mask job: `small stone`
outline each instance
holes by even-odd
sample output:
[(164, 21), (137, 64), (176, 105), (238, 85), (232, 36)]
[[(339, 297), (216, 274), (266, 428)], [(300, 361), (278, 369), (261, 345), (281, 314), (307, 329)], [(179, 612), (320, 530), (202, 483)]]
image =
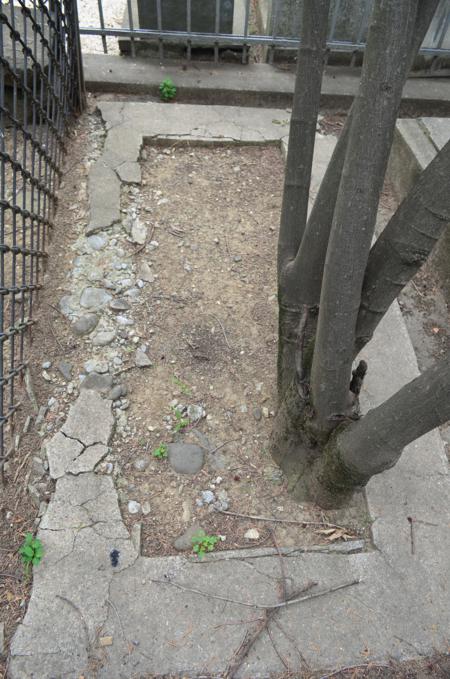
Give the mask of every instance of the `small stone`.
[(215, 495), (211, 490), (201, 491), (201, 498), (202, 502), (206, 504), (210, 504), (214, 502), (215, 500)]
[(97, 251), (100, 250), (106, 246), (107, 240), (106, 238), (98, 234), (97, 234), (90, 236), (87, 238), (87, 242), (92, 249)]
[(269, 409), (267, 407), (263, 407), (262, 409), (262, 413), (264, 417), (265, 418), (269, 418), (270, 412), (269, 414)]
[(97, 361), (96, 359), (90, 359), (84, 363), (84, 367), (87, 373), (95, 372), (99, 374), (104, 374), (109, 372), (108, 364), (105, 362)]
[(114, 401), (118, 400), (118, 399), (127, 394), (127, 389), (124, 385), (120, 384), (118, 384), (112, 388), (108, 395), (108, 398)]
[(141, 262), (138, 268), (138, 277), (144, 281), (151, 283), (153, 283), (155, 279), (151, 268), (149, 264), (145, 262)]
[(100, 309), (108, 304), (108, 302), (112, 299), (111, 295), (101, 288), (90, 287), (86, 287), (83, 291), (81, 295), (80, 301), (80, 305), (85, 308), (92, 309)]
[(72, 325), (72, 329), (75, 335), (80, 336), (91, 333), (95, 328), (98, 324), (99, 320), (98, 316), (94, 314), (87, 314), (77, 319), (77, 321)]
[(140, 513), (142, 508), (139, 502), (132, 500), (131, 499), (128, 503), (128, 512), (131, 514), (136, 514)]
[(144, 501), (141, 508), (144, 515), (148, 515), (151, 511), (151, 507), (149, 502), (148, 501)]
[(73, 368), (72, 364), (66, 361), (62, 360), (62, 361), (58, 362), (57, 366), (56, 366), (58, 370), (64, 378), (65, 380), (70, 381), (72, 377), (72, 368)]
[(253, 415), (256, 421), (260, 421), (262, 418), (262, 412), (261, 408), (257, 407), (256, 406), (253, 410)]
[(133, 221), (131, 227), (131, 237), (132, 241), (139, 245), (144, 245), (146, 241), (147, 235), (147, 228), (145, 224), (144, 224), (136, 217)]
[(52, 365), (51, 361), (44, 361), (42, 364), (42, 368), (45, 370), (50, 369)]
[(102, 331), (93, 336), (92, 342), (94, 346), (106, 346), (112, 343), (116, 335), (115, 331)]
[(196, 474), (203, 467), (204, 461), (204, 450), (195, 444), (183, 443), (173, 443), (168, 446), (168, 461), (173, 470), (182, 474)]
[(149, 367), (153, 365), (152, 361), (149, 358), (145, 353), (138, 349), (135, 354), (135, 365), (140, 368)]
[(248, 530), (247, 530), (244, 535), (245, 538), (249, 540), (256, 540), (260, 538), (260, 534), (258, 530), (253, 528)]
[(192, 549), (192, 538), (201, 528), (197, 523), (191, 526), (175, 540), (173, 544), (175, 549), (178, 551), (184, 551)]
[(66, 295), (61, 298), (59, 305), (60, 310), (65, 316), (70, 317), (74, 312), (74, 308), (73, 308), (76, 303), (75, 299), (71, 295)]
[(141, 472), (146, 470), (150, 463), (151, 462), (147, 459), (143, 458), (135, 461), (133, 464), (134, 469)]
[(239, 255), (235, 255), (233, 258), (234, 262), (237, 262), (235, 263), (242, 261), (242, 257)]
[(111, 375), (107, 374), (100, 374), (96, 372), (91, 372), (83, 381), (81, 384), (81, 389), (93, 390), (98, 392), (102, 394), (106, 394), (110, 391), (112, 387), (113, 379)]
[(134, 321), (125, 316), (121, 315), (118, 315), (116, 318), (119, 325), (124, 326), (129, 326), (134, 325)]
[(192, 422), (195, 422), (205, 417), (206, 417), (206, 413), (202, 406), (193, 404), (192, 404), (188, 406), (187, 410), (187, 414), (189, 418)]
[(113, 642), (113, 638), (114, 637), (110, 636), (99, 637), (99, 646), (102, 647), (112, 646)]

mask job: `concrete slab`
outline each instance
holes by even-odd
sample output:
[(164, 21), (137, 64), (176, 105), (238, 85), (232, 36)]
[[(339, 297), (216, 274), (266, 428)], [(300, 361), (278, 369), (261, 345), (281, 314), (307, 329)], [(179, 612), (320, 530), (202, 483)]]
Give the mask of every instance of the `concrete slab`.
[(419, 122), (424, 128), (427, 134), (438, 151), (450, 140), (450, 120), (443, 118), (438, 118), (422, 117)]
[[(46, 555), (35, 575), (31, 603), (11, 645), (10, 679), (65, 677), (75, 679), (86, 673), (88, 662), (96, 662), (98, 678), (170, 674), (223, 673), (264, 606), (277, 604), (281, 558), (271, 550), (250, 550), (217, 554), (198, 563), (185, 556), (147, 559), (138, 555), (138, 540), (132, 541), (122, 522), (112, 478), (89, 472), (61, 476), (39, 532)], [(318, 583), (310, 595), (355, 582), (348, 587), (287, 607), (278, 614), (282, 630), (273, 624), (272, 638), (294, 671), (302, 667), (303, 656), (313, 670), (356, 664), (369, 660), (404, 659), (447, 648), (450, 625), (450, 589), (447, 566), (450, 553), (450, 478), (439, 433), (431, 432), (406, 448), (397, 466), (372, 479), (367, 488), (367, 503), (372, 523), (373, 548), (361, 551), (362, 545), (282, 551), (290, 592), (312, 580)], [(100, 108), (108, 130), (103, 160), (114, 173), (120, 162), (137, 162), (140, 147), (145, 137), (160, 141), (182, 139), (187, 141), (281, 143), (287, 138), (287, 112), (159, 104), (103, 102)], [(363, 410), (373, 408), (418, 374), (417, 362), (398, 305), (394, 303), (363, 354), (370, 367), (361, 397)], [(112, 431), (111, 404), (87, 389), (72, 408), (62, 432), (87, 446), (99, 442), (106, 447)], [(272, 645), (262, 635), (237, 675), (255, 678), (285, 670)], [(316, 185), (332, 149), (331, 138), (318, 138), (315, 166)], [(113, 567), (110, 556), (112, 549), (120, 551), (118, 567)], [(107, 636), (109, 645), (98, 648), (98, 636)]]
[[(268, 64), (250, 64), (245, 66), (233, 64), (217, 64), (195, 62), (187, 67), (179, 62), (173, 64), (167, 63), (163, 65), (149, 59), (92, 54), (84, 54), (83, 59), (86, 85), (90, 91), (123, 92), (129, 94), (150, 94), (159, 98), (159, 83), (166, 78), (171, 78), (177, 86), (177, 101), (182, 103), (213, 104), (244, 106), (286, 107), (291, 106), (294, 87), (294, 73)], [(408, 79), (405, 86), (402, 105), (405, 112), (417, 108), (424, 114), (447, 116), (450, 109), (450, 82), (443, 78), (416, 78)], [(349, 108), (357, 90), (359, 81), (359, 69), (328, 66), (323, 77), (321, 103), (322, 107)]]

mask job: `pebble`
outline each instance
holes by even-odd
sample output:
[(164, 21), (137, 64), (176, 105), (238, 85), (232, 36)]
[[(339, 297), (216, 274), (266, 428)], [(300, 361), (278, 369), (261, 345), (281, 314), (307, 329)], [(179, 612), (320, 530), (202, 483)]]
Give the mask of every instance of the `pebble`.
[(187, 414), (189, 418), (192, 422), (195, 422), (205, 417), (206, 417), (206, 413), (203, 407), (199, 405), (192, 404), (188, 406), (187, 410)]
[(97, 361), (96, 359), (90, 359), (84, 363), (84, 367), (87, 373), (95, 372), (99, 374), (104, 374), (109, 372), (108, 364), (105, 362)]
[(269, 418), (270, 412), (269, 414), (269, 409), (267, 407), (263, 407), (262, 409), (262, 413), (264, 417), (265, 418)]
[(121, 298), (123, 297), (118, 297), (117, 299), (113, 299), (109, 304), (109, 308), (113, 310), (114, 311), (128, 311), (129, 308), (130, 310), (130, 306), (127, 301), (128, 300)]
[(131, 514), (137, 514), (141, 512), (142, 508), (140, 503), (136, 501), (132, 500), (131, 499), (128, 503), (128, 512)]
[(260, 421), (262, 418), (262, 412), (261, 408), (257, 407), (256, 407), (254, 408), (253, 409), (253, 415), (256, 421)]
[(100, 250), (106, 246), (107, 240), (106, 238), (97, 234), (90, 236), (87, 238), (87, 242), (92, 249), (97, 251)]
[(45, 361), (42, 363), (42, 367), (45, 371), (46, 370), (52, 367), (52, 362), (50, 361)]
[(64, 316), (71, 316), (73, 313), (73, 307), (75, 303), (75, 301), (73, 297), (69, 295), (66, 295), (61, 298), (59, 303), (59, 307)]
[(111, 295), (102, 288), (86, 287), (83, 291), (81, 295), (80, 301), (80, 305), (85, 308), (92, 309), (100, 309), (106, 305), (112, 299)]
[(184, 551), (192, 549), (192, 539), (195, 534), (201, 529), (200, 525), (195, 524), (191, 526), (176, 539), (173, 544), (175, 549), (178, 551)]
[(138, 349), (135, 354), (135, 364), (136, 366), (141, 368), (145, 367), (149, 367), (153, 365), (152, 361), (149, 358), (145, 353)]
[(211, 490), (201, 491), (201, 501), (206, 504), (210, 504), (214, 502), (215, 500), (215, 495)]
[(72, 325), (72, 329), (75, 335), (80, 336), (91, 333), (95, 328), (98, 324), (99, 320), (98, 316), (94, 314), (86, 314), (77, 319)]
[(235, 255), (233, 258), (234, 262), (238, 262), (242, 261), (242, 257), (239, 255)]
[(143, 458), (136, 460), (133, 464), (133, 466), (136, 471), (145, 471), (151, 462), (147, 459)]
[(139, 245), (144, 245), (146, 241), (147, 235), (147, 227), (137, 218), (135, 218), (132, 223), (131, 228), (131, 237), (132, 241)]
[(65, 380), (70, 381), (72, 378), (72, 372), (73, 368), (72, 364), (64, 360), (61, 360), (56, 366), (58, 370), (64, 378)]
[(93, 336), (92, 342), (94, 346), (106, 346), (112, 343), (116, 335), (115, 331), (102, 331)]
[(138, 277), (144, 281), (146, 282), (153, 283), (155, 279), (153, 273), (149, 264), (145, 262), (141, 262), (138, 268)]
[(134, 321), (125, 316), (121, 315), (119, 315), (116, 317), (119, 325), (124, 326), (129, 326), (134, 325)]
[(244, 535), (244, 539), (245, 538), (249, 540), (256, 540), (260, 538), (260, 534), (258, 530), (254, 528), (247, 530)]
[(173, 443), (168, 445), (168, 461), (173, 470), (182, 474), (196, 474), (203, 467), (204, 461), (204, 450), (195, 444), (185, 443)]

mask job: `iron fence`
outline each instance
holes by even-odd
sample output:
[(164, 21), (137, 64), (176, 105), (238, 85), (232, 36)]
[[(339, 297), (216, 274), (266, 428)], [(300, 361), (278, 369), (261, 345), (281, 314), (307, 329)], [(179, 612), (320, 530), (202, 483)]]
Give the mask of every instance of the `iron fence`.
[[(106, 26), (103, 0), (97, 0), (98, 14), (98, 25), (81, 26), (80, 34), (101, 37), (104, 53), (108, 52), (106, 37), (129, 38), (131, 55), (136, 56), (136, 49), (140, 44), (152, 42), (158, 46), (160, 59), (164, 59), (164, 48), (170, 42), (185, 45), (187, 59), (191, 60), (192, 46), (206, 46), (214, 49), (214, 61), (219, 61), (220, 48), (232, 46), (242, 47), (242, 62), (247, 63), (249, 48), (256, 45), (268, 48), (268, 60), (272, 61), (275, 50), (287, 48), (296, 49), (298, 45), (301, 0), (206, 0), (123, 0), (124, 18), (122, 27)], [(365, 41), (373, 0), (333, 0), (330, 13), (328, 47), (330, 52), (343, 52), (353, 55), (364, 52)], [(432, 24), (420, 51), (422, 55), (434, 58), (433, 65), (439, 57), (450, 56), (450, 0), (441, 0)], [(230, 5), (237, 20), (233, 22), (232, 30), (224, 30), (226, 12)], [(205, 23), (204, 18), (200, 21), (198, 12), (210, 16), (209, 29), (196, 30), (195, 24)]]
[(3, 481), (4, 464), (14, 449), (14, 416), (19, 405), (16, 380), (24, 380), (27, 368), (27, 348), (35, 318), (37, 294), (42, 285), (42, 273), (47, 255), (46, 248), (56, 205), (56, 191), (60, 174), (68, 122), (74, 112), (80, 111), (83, 105), (83, 88), (76, 0), (0, 0), (0, 481)]

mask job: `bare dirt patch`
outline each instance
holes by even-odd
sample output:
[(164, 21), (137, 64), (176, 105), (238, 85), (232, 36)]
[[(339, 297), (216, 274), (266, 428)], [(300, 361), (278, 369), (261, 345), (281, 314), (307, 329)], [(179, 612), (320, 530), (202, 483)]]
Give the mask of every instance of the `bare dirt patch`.
[[(143, 551), (145, 555), (173, 553), (173, 540), (194, 522), (211, 534), (226, 536), (223, 548), (263, 545), (306, 546), (338, 538), (330, 527), (261, 522), (223, 515), (214, 510), (213, 503), (201, 505), (203, 491), (212, 491), (219, 504), (234, 512), (302, 522), (346, 523), (346, 535), (354, 535), (365, 516), (364, 504), (358, 500), (352, 509), (326, 517), (312, 504), (299, 505), (290, 498), (284, 478), (270, 457), (268, 445), (275, 409), (277, 326), (276, 280), (275, 269), (277, 232), (282, 191), (283, 161), (278, 147), (193, 147), (176, 145), (164, 148), (149, 147), (144, 151), (143, 180), (140, 200), (155, 246), (139, 251), (137, 257), (154, 271), (154, 281), (143, 290), (142, 315), (139, 319), (139, 337), (145, 337), (154, 366), (144, 371), (131, 370), (128, 376), (129, 401), (128, 422), (135, 432), (133, 439), (115, 447), (122, 474), (118, 480), (127, 524), (143, 521)], [(162, 443), (178, 440), (200, 444), (206, 452), (206, 465), (193, 477), (173, 472), (168, 461), (152, 458), (152, 452)], [(174, 410), (195, 404), (205, 410), (206, 417), (190, 424), (175, 435), (176, 418)], [(126, 510), (129, 499), (151, 505), (148, 515), (131, 517)], [(125, 192), (124, 205), (130, 210), (134, 194)], [(135, 469), (144, 459), (150, 465), (143, 471)], [(254, 540), (244, 537), (249, 529), (256, 529)]]

